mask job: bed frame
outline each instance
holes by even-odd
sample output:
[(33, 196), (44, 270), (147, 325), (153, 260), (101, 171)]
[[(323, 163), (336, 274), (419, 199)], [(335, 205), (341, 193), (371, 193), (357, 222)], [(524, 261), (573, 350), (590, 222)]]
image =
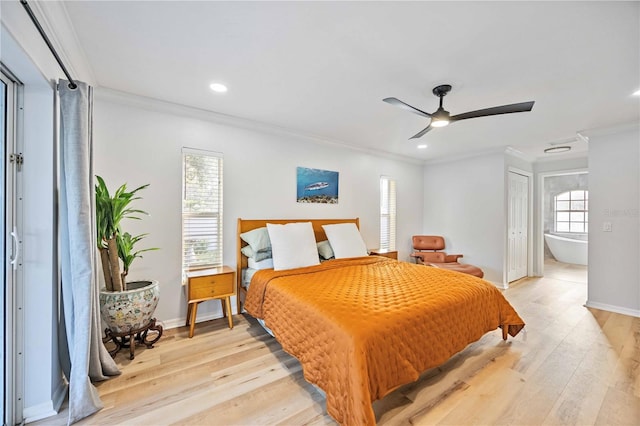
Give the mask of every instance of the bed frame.
[(237, 302), (237, 314), (241, 313), (241, 302), (246, 296), (246, 290), (242, 285), (242, 269), (248, 266), (248, 258), (242, 254), (241, 249), (248, 244), (240, 238), (240, 234), (261, 227), (265, 227), (267, 223), (279, 224), (283, 224), (295, 222), (311, 222), (313, 228), (316, 241), (320, 242), (328, 239), (321, 225), (345, 223), (354, 223), (359, 229), (359, 218), (345, 219), (248, 219), (250, 220), (238, 218), (237, 231), (237, 252), (236, 257), (237, 261), (236, 278), (236, 282), (237, 290), (236, 294)]

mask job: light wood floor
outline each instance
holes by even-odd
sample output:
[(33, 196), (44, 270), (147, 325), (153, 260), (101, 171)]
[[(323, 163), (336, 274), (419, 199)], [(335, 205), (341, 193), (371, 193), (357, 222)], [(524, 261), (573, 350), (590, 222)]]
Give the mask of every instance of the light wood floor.
[[(526, 332), (503, 342), (499, 331), (489, 333), (441, 366), (425, 372), (418, 381), (401, 388), (374, 404), (378, 424), (451, 425), (482, 424), (527, 425), (640, 425), (640, 319), (583, 307), (586, 297), (586, 268), (549, 262), (544, 278), (526, 279), (514, 285), (504, 293), (526, 322)], [(106, 408), (79, 424), (202, 425), (310, 425), (336, 424), (326, 413), (324, 395), (303, 379), (300, 364), (290, 356), (249, 316), (234, 316), (235, 328), (229, 331), (224, 319), (197, 324), (194, 338), (188, 339), (188, 328), (169, 330), (154, 349), (137, 349), (135, 360), (129, 361), (123, 350), (116, 358), (123, 375), (97, 385)], [(66, 423), (67, 412), (63, 411), (57, 416), (34, 424), (61, 425)]]

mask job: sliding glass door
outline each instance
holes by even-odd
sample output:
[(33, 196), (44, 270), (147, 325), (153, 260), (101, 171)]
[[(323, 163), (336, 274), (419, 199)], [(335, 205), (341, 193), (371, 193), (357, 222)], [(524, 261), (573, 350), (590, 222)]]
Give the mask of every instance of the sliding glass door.
[[(2, 150), (0, 150), (0, 174), (2, 182), (0, 184), (0, 192), (2, 192), (3, 206), (1, 210), (0, 227), (2, 234), (6, 236), (5, 210), (7, 202), (5, 186), (6, 137), (6, 125), (7, 113), (6, 104), (7, 84), (2, 80), (0, 83), (0, 107), (2, 116), (0, 118), (0, 136), (2, 139)], [(3, 424), (7, 424), (7, 413), (5, 407), (5, 400), (7, 387), (6, 376), (6, 361), (7, 343), (5, 326), (6, 322), (6, 290), (7, 286), (6, 277), (6, 262), (3, 261), (2, 270), (3, 278), (4, 276), (2, 291), (0, 291), (0, 319), (1, 321), (0, 334), (3, 344), (2, 352), (0, 355), (0, 360), (2, 367), (0, 374), (2, 381), (2, 388), (0, 388), (0, 405), (2, 409), (3, 417)], [(1, 259), (6, 259), (5, 243), (0, 246)]]
[(8, 425), (19, 424), (22, 420), (22, 387), (21, 380), (22, 364), (16, 355), (19, 346), (18, 329), (21, 324), (15, 320), (18, 303), (15, 290), (16, 274), (19, 263), (20, 240), (16, 221), (15, 206), (15, 187), (17, 180), (17, 172), (22, 164), (22, 153), (16, 152), (16, 134), (18, 111), (18, 85), (3, 68), (0, 74), (0, 137), (2, 141), (2, 149), (0, 149), (0, 190), (3, 202), (0, 211), (0, 227), (3, 237), (3, 243), (0, 247), (3, 283), (0, 293), (0, 333), (3, 344), (0, 360), (1, 370), (0, 404), (3, 416), (3, 424)]

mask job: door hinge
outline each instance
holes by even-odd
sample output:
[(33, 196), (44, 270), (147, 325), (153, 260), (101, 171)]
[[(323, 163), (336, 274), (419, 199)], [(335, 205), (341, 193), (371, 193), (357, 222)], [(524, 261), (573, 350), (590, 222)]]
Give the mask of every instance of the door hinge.
[(22, 154), (20, 153), (16, 154), (10, 154), (10, 162), (16, 164), (18, 171), (20, 171), (22, 166), (24, 162), (24, 158)]

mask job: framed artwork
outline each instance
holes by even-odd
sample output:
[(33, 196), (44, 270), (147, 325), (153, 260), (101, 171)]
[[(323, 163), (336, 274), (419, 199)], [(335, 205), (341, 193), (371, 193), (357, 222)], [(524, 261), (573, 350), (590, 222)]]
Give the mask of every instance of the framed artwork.
[(316, 169), (297, 167), (297, 203), (313, 203), (334, 204), (338, 204), (338, 192), (339, 172)]

